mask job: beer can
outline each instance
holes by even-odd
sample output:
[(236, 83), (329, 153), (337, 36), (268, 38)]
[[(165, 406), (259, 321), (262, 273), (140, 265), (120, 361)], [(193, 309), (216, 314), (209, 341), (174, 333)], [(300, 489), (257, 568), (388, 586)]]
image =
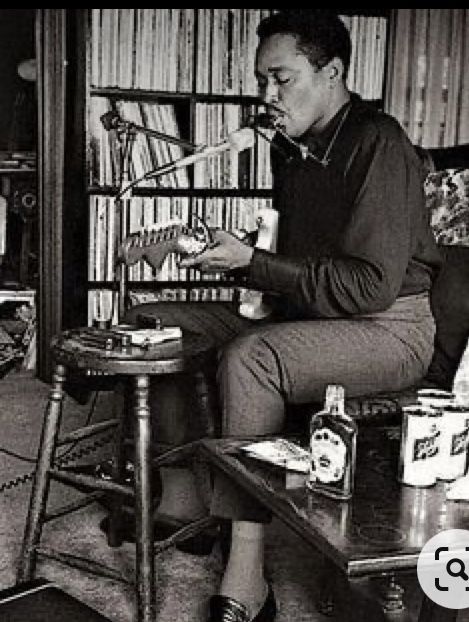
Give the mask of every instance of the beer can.
[(422, 405), (403, 406), (403, 417), (398, 478), (401, 483), (413, 486), (430, 486), (436, 483), (436, 472), (440, 446), (440, 423), (442, 416), (441, 411)]
[(440, 423), (440, 451), (437, 463), (437, 469), (436, 474), (438, 479), (445, 481), (452, 481), (464, 475), (466, 471), (467, 464), (469, 429), (469, 407), (460, 406), (452, 404), (443, 408), (442, 417)]
[(446, 407), (452, 405), (455, 397), (453, 393), (443, 390), (431, 388), (433, 389), (420, 389), (417, 393), (417, 403), (423, 405), (442, 410)]

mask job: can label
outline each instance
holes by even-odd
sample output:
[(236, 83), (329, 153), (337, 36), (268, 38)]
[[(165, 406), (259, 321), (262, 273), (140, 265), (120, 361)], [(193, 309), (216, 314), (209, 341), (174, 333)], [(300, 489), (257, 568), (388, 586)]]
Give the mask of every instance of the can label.
[(402, 483), (413, 486), (430, 486), (436, 483), (436, 470), (440, 459), (441, 435), (440, 425), (441, 414), (427, 407), (420, 405), (403, 407), (404, 417), (402, 429), (399, 475), (399, 479)]
[(440, 433), (435, 426), (432, 436), (428, 436), (421, 438), (415, 439), (414, 444), (413, 457), (413, 461), (421, 460), (425, 460), (431, 458), (435, 456), (439, 453), (439, 439)]
[(467, 465), (467, 451), (469, 440), (469, 428), (468, 413), (466, 409), (451, 406), (444, 409), (440, 427), (442, 433), (441, 446), (441, 453), (437, 473), (438, 479), (445, 481), (452, 481), (465, 474)]
[(462, 432), (453, 435), (451, 444), (450, 455), (459, 455), (467, 451), (468, 446), (469, 434), (469, 428), (465, 428)]

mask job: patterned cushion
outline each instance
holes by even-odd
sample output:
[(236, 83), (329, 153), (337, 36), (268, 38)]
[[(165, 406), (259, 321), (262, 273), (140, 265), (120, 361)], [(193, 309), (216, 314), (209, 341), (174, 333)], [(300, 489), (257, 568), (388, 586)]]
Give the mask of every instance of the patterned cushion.
[(469, 169), (446, 169), (428, 174), (424, 184), (427, 206), (431, 215), (431, 224), (437, 240), (438, 244), (456, 244), (469, 246)]

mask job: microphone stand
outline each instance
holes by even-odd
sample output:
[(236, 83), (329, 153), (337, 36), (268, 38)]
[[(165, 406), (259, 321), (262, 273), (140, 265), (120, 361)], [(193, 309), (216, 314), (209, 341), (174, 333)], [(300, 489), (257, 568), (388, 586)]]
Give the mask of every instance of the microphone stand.
[[(127, 213), (126, 204), (132, 189), (141, 179), (130, 181), (130, 165), (137, 132), (142, 133), (153, 138), (160, 139), (176, 144), (192, 152), (196, 150), (195, 145), (177, 137), (169, 135), (123, 120), (114, 114), (107, 113), (100, 118), (106, 129), (115, 129), (117, 137), (120, 143), (120, 176), (117, 194), (114, 200), (115, 214), (115, 253), (127, 232)], [(117, 257), (114, 257), (114, 265), (118, 265), (118, 321), (120, 322), (127, 308), (127, 294), (128, 268), (124, 262), (117, 262)]]
[[(127, 231), (127, 218), (126, 201), (131, 193), (133, 187), (143, 180), (163, 175), (183, 165), (194, 164), (199, 158), (217, 154), (232, 147), (240, 151), (251, 145), (243, 144), (242, 136), (246, 144), (246, 132), (250, 131), (247, 138), (251, 139), (252, 129), (245, 128), (239, 130), (236, 141), (233, 137), (238, 133), (233, 132), (232, 139), (197, 152), (197, 147), (191, 143), (187, 143), (178, 138), (168, 137), (150, 129), (122, 120), (111, 111), (100, 118), (107, 130), (114, 129), (121, 145), (120, 152), (120, 161), (121, 167), (119, 183), (116, 195), (114, 199), (115, 213), (115, 244), (116, 252)], [(142, 132), (147, 135), (159, 138), (163, 136), (168, 139), (196, 152), (191, 155), (176, 161), (165, 164), (135, 180), (131, 181), (129, 171), (132, 158), (132, 152), (137, 132)], [(114, 262), (117, 271), (119, 304), (118, 309), (118, 322), (122, 319), (125, 312), (127, 299), (126, 290), (128, 271), (126, 263), (117, 261), (117, 255)]]
[[(132, 155), (136, 137), (136, 129), (132, 124), (128, 124), (120, 134), (119, 139), (121, 143), (120, 154), (120, 160), (121, 168), (117, 195), (114, 200), (115, 214), (115, 247), (114, 252), (117, 253), (117, 250), (127, 231), (127, 216), (126, 203), (131, 184), (130, 177), (130, 164), (132, 161)], [(115, 255), (114, 260), (114, 265), (117, 266), (118, 273), (117, 277), (118, 281), (118, 322), (122, 321), (127, 305), (127, 284), (128, 268), (124, 262), (117, 262), (117, 258)]]
[(196, 151), (196, 146), (192, 143), (184, 140), (179, 137), (163, 133), (153, 129), (144, 126), (138, 125), (122, 118), (117, 111), (118, 110), (113, 109), (101, 115), (100, 119), (106, 131), (115, 130), (118, 136), (124, 133), (134, 132), (135, 133), (141, 133), (156, 139), (163, 140), (180, 146), (184, 149), (191, 151)]
[(139, 132), (153, 138), (163, 140), (167, 142), (172, 143), (178, 145), (184, 149), (192, 152), (196, 150), (196, 146), (192, 143), (184, 140), (178, 137), (170, 135), (142, 126), (132, 123), (128, 123), (129, 127), (129, 130), (135, 133)]

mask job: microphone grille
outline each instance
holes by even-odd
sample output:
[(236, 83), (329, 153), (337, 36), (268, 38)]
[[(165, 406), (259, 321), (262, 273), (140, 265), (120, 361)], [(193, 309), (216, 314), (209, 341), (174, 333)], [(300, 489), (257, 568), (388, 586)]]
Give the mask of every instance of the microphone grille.
[(102, 124), (107, 131), (118, 128), (119, 123), (120, 119), (119, 115), (116, 111), (112, 110), (107, 112), (100, 116), (100, 120)]
[(261, 113), (255, 116), (254, 122), (256, 126), (266, 129), (276, 129), (275, 127), (274, 120), (273, 116), (267, 113)]
[(253, 129), (248, 127), (246, 127), (231, 133), (228, 138), (230, 144), (230, 148), (237, 152), (240, 152), (253, 147), (255, 140), (255, 135)]

